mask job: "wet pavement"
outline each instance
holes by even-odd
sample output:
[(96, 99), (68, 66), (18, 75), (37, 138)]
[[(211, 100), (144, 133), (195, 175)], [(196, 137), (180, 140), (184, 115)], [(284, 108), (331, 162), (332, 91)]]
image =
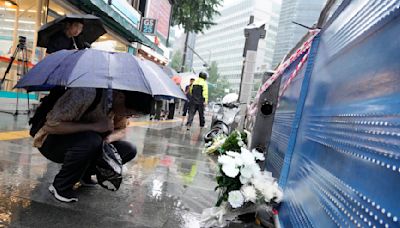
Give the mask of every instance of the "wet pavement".
[[(201, 152), (203, 146), (202, 137), (205, 130), (194, 126), (189, 132), (182, 125), (182, 120), (165, 122), (143, 122), (129, 128), (127, 139), (138, 146), (138, 156), (126, 166), (123, 182), (120, 189), (116, 192), (110, 192), (98, 186), (94, 188), (78, 188), (79, 202), (70, 204), (62, 203), (54, 199), (52, 195), (48, 192), (48, 188), (59, 169), (59, 165), (46, 160), (37, 150), (31, 147), (32, 139), (27, 137), (13, 140), (0, 140), (0, 227), (169, 227), (199, 227), (199, 215), (204, 208), (213, 206), (218, 194), (213, 190), (215, 186), (215, 163)], [(28, 126), (26, 116), (19, 116), (15, 122), (13, 116), (0, 113), (0, 132), (26, 130)]]

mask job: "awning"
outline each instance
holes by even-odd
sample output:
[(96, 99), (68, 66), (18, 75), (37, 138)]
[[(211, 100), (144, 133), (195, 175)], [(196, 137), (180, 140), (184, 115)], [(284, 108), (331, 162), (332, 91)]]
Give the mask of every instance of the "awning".
[(133, 25), (124, 17), (120, 13), (115, 10), (103, 0), (68, 0), (70, 2), (78, 7), (87, 13), (92, 13), (101, 18), (106, 26), (108, 26), (128, 40), (130, 42), (137, 42), (149, 47), (154, 50), (158, 53), (163, 54), (163, 50), (161, 49), (148, 38)]

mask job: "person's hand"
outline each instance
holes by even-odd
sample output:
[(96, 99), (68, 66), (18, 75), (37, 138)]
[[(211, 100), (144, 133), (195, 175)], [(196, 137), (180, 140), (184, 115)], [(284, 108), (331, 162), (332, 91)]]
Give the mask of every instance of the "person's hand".
[(203, 105), (204, 105), (205, 108), (207, 105), (207, 103), (205, 101)]
[(94, 122), (93, 130), (100, 133), (110, 132), (114, 130), (114, 124), (113, 119), (107, 118), (106, 119), (99, 121), (95, 123)]

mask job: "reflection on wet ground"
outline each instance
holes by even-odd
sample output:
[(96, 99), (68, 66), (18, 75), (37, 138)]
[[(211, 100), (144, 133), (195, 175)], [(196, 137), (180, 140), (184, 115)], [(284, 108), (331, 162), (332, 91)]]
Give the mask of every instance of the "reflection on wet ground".
[[(199, 227), (199, 215), (204, 208), (212, 206), (218, 196), (213, 190), (215, 186), (214, 179), (215, 163), (202, 153), (202, 136), (206, 130), (194, 127), (189, 131), (181, 126), (181, 122), (171, 122), (129, 127), (128, 140), (136, 144), (138, 148), (138, 154), (134, 161), (126, 165), (125, 175), (121, 188), (116, 192), (111, 192), (99, 187), (92, 189), (78, 188), (79, 202), (71, 204), (59, 203), (49, 193), (47, 188), (52, 181), (59, 168), (57, 164), (49, 162), (35, 149), (31, 147), (31, 139), (5, 140), (0, 141), (0, 227), (191, 227)], [(0, 114), (1, 121), (0, 130), (5, 131), (23, 130), (27, 128), (26, 119), (15, 122), (5, 114)]]

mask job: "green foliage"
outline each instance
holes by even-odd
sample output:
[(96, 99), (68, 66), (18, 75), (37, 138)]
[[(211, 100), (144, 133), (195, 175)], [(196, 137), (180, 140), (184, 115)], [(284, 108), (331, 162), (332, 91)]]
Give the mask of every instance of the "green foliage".
[(225, 141), (223, 145), (221, 146), (220, 151), (226, 152), (227, 151), (241, 152), (241, 147), (239, 144), (239, 133), (241, 138), (241, 139), (243, 142), (243, 143), (247, 144), (247, 134), (243, 132), (241, 133), (237, 132), (239, 131), (233, 131)]
[(175, 0), (175, 4), (173, 6), (173, 10), (172, 21), (174, 25), (181, 25), (185, 31), (185, 33), (189, 32), (193, 32), (197, 33), (202, 32), (205, 27), (207, 29), (216, 23), (213, 22), (213, 16), (220, 14), (217, 10), (218, 6), (220, 6), (223, 0)]
[[(222, 190), (219, 192), (221, 193), (216, 204), (217, 207), (219, 207), (223, 201), (228, 201), (229, 192), (236, 190), (240, 190), (240, 189), (242, 185), (239, 178), (239, 174), (237, 177), (233, 178), (229, 177), (225, 175), (220, 175), (222, 176), (217, 176), (216, 178), (218, 186), (214, 189), (216, 190), (218, 189)], [(220, 168), (219, 166), (220, 171), (219, 173), (223, 174), (222, 167), (221, 165)]]
[(171, 61), (170, 60), (169, 66), (178, 72), (181, 70), (182, 58), (183, 58), (182, 56), (182, 52), (179, 50), (177, 50), (173, 55)]
[(209, 78), (207, 80), (210, 86), (209, 87), (209, 100), (212, 101), (216, 101), (217, 99), (218, 98), (222, 98), (226, 94), (225, 89), (229, 89), (230, 86), (228, 81), (224, 78), (219, 75), (218, 72), (218, 68), (217, 64), (214, 60), (208, 69)]

